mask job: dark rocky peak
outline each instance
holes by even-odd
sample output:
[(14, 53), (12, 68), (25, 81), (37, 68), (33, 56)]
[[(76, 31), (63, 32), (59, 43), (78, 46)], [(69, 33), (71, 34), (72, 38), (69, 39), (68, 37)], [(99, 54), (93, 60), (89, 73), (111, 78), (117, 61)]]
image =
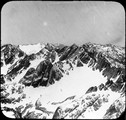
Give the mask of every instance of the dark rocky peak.
[(16, 61), (8, 70), (6, 75), (9, 79), (12, 78), (13, 78), (13, 79), (25, 69), (27, 69), (30, 65), (30, 61), (28, 56), (26, 55), (25, 57)]
[(45, 48), (49, 51), (51, 51), (55, 49), (55, 45), (50, 43), (47, 43), (45, 46)]
[(48, 49), (46, 49), (45, 47), (43, 48), (38, 52), (34, 55), (37, 57), (40, 57), (44, 55), (44, 56), (49, 53)]
[(3, 45), (1, 46), (1, 50), (3, 50), (7, 48), (8, 48), (8, 49), (12, 47), (14, 45), (8, 44)]
[(89, 93), (98, 91), (97, 90), (97, 86), (92, 86), (94, 87), (90, 87), (86, 92), (86, 94)]
[(100, 91), (104, 89), (105, 86), (102, 82), (98, 87), (98, 88)]
[(7, 64), (12, 64), (14, 61), (16, 56), (20, 58), (21, 57), (25, 55), (23, 51), (19, 49), (19, 47), (14, 45), (8, 44), (4, 45), (1, 47), (1, 53), (2, 61), (4, 61), (6, 65)]
[(87, 50), (94, 47), (94, 45), (97, 45), (94, 43), (89, 42), (82, 45), (82, 47), (86, 50)]
[(73, 44), (69, 47), (73, 48), (80, 47), (74, 43), (75, 44)]
[(61, 49), (66, 46), (67, 47), (69, 47), (63, 44), (54, 44), (55, 46), (55, 51), (57, 49)]
[(60, 61), (62, 61), (66, 59), (69, 59), (74, 53), (78, 48), (79, 47), (75, 44), (72, 45), (66, 48), (60, 58)]
[(58, 54), (60, 57), (68, 47), (69, 46), (63, 46), (61, 47), (57, 47), (55, 50)]
[(83, 64), (78, 58), (77, 63), (77, 67), (82, 67), (83, 65)]
[(49, 86), (50, 84), (54, 84), (56, 80), (57, 81), (60, 80), (61, 76), (62, 78), (63, 76), (61, 72), (56, 64), (53, 65), (50, 61), (46, 60), (42, 61), (41, 61), (36, 68), (35, 70), (35, 68), (31, 68), (27, 71), (25, 75), (20, 81), (20, 83), (22, 83), (26, 86), (30, 86), (30, 85), (34, 87), (43, 86)]
[(36, 68), (36, 70), (38, 74), (39, 75), (43, 74), (42, 75), (44, 74), (46, 69), (48, 69), (47, 72), (49, 69), (49, 72), (52, 66), (52, 63), (50, 61), (46, 60), (45, 60), (41, 62), (40, 62)]
[(1, 52), (4, 52), (4, 54), (8, 54), (10, 52), (17, 53), (15, 52), (21, 51), (19, 47), (15, 45), (7, 44), (3, 45), (1, 48)]
[(34, 60), (36, 59), (36, 54), (32, 53), (33, 54), (28, 55), (29, 60), (33, 61)]

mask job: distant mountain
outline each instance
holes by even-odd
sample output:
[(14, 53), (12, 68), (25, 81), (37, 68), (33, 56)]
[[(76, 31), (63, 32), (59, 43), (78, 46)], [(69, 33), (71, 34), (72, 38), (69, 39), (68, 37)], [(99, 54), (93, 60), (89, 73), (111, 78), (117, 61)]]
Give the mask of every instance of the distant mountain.
[[(125, 110), (125, 79), (125, 48), (109, 44), (104, 45), (92, 43), (89, 42), (79, 46), (75, 44), (68, 46), (61, 44), (53, 44), (49, 43), (45, 44), (25, 45), (20, 45), (16, 46), (14, 45), (8, 44), (1, 46), (1, 108), (6, 116), (10, 111), (14, 114), (10, 117), (21, 118), (55, 118), (82, 119), (94, 118), (105, 119), (111, 119), (120, 117)], [(33, 95), (34, 97), (35, 100), (33, 100)], [(33, 94), (34, 92), (35, 96)]]

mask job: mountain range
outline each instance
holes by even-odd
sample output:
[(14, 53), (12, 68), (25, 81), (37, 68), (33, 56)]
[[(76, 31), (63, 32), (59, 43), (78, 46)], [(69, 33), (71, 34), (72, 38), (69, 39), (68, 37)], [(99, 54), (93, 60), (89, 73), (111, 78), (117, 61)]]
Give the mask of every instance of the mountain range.
[(125, 74), (125, 47), (121, 47), (110, 44), (104, 44), (106, 45), (91, 43), (89, 42), (79, 46), (75, 44), (68, 46), (61, 44), (50, 44), (52, 43), (42, 44), (40, 43), (32, 45), (16, 45), (8, 44), (1, 46), (1, 109), (4, 115), (11, 118), (21, 118), (58, 119), (110, 119), (119, 118), (125, 111), (125, 81), (126, 83)]

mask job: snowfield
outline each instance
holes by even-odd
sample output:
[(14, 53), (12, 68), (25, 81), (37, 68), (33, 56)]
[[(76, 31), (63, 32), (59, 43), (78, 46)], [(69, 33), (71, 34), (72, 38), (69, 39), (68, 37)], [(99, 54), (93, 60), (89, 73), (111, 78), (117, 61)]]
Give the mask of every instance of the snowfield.
[(36, 88), (30, 87), (26, 88), (25, 93), (30, 97), (32, 101), (35, 101), (41, 94), (42, 96), (42, 103), (48, 103), (50, 101), (61, 101), (70, 96), (77, 95), (81, 95), (85, 93), (88, 88), (92, 86), (96, 86), (102, 83), (105, 83), (106, 81), (106, 77), (103, 77), (101, 73), (97, 70), (98, 71), (93, 71), (86, 65), (83, 67), (77, 68), (72, 71), (73, 70), (71, 70), (69, 75), (63, 75), (65, 76), (61, 78), (60, 81), (57, 82), (53, 85), (51, 85), (47, 87), (41, 87), (41, 86)]
[(30, 55), (30, 54), (39, 52), (41, 49), (45, 47), (45, 45), (43, 44), (37, 43), (39, 44), (29, 45), (19, 45), (19, 48), (23, 51), (28, 55)]

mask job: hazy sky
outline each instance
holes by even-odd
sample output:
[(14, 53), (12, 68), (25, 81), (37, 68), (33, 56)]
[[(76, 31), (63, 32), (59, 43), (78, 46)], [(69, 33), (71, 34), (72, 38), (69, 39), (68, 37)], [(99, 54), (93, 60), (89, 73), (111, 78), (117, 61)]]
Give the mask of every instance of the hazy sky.
[(86, 42), (101, 43), (103, 44), (110, 43), (122, 46), (126, 45), (125, 44), (125, 12), (123, 7), (120, 3), (114, 2), (74, 2), (53, 2), (33, 1), (13, 1), (6, 3), (3, 7), (1, 13), (1, 36), (2, 44), (10, 43), (13, 44), (23, 44), (46, 43), (62, 43), (68, 45), (70, 45), (74, 43), (79, 44), (77, 45), (83, 44)]

